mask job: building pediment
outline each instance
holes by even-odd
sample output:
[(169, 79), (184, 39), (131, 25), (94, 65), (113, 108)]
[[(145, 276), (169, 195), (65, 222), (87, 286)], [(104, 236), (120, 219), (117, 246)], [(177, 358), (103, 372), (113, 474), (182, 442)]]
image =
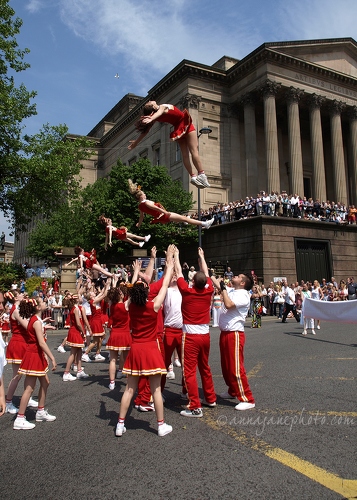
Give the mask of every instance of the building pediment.
[(265, 44), (266, 47), (275, 51), (306, 61), (355, 78), (357, 77), (357, 44), (355, 40), (351, 38), (341, 38), (339, 39), (333, 39), (304, 41), (269, 43)]

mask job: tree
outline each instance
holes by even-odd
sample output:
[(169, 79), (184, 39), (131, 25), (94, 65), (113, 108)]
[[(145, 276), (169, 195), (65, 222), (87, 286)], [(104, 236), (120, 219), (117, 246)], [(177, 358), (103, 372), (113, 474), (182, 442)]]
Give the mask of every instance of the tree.
[(23, 155), (19, 154), (17, 160), (20, 166), (17, 182), (13, 186), (8, 188), (6, 195), (6, 205), (3, 209), (5, 214), (12, 219), (13, 225), (19, 230), (25, 230), (27, 225), (34, 217), (39, 215), (45, 220), (61, 207), (64, 199), (75, 199), (80, 189), (80, 172), (83, 167), (81, 160), (88, 158), (92, 153), (93, 142), (82, 136), (68, 136), (68, 129), (66, 125), (51, 126), (46, 123), (38, 133), (32, 136), (24, 136)]
[(15, 84), (15, 74), (25, 70), (30, 66), (23, 59), (30, 49), (19, 49), (16, 39), (22, 25), (22, 20), (18, 18), (13, 19), (15, 12), (8, 4), (8, 0), (0, 0), (0, 209), (6, 208), (7, 200), (7, 190), (16, 185), (21, 165), (18, 161), (18, 153), (22, 148), (22, 123), (24, 119), (36, 114), (36, 107), (31, 102), (37, 92), (27, 90), (23, 83), (17, 88)]
[(11, 286), (14, 282), (19, 283), (23, 278), (24, 280), (26, 276), (24, 268), (20, 265), (12, 263), (0, 263), (0, 291), (5, 292), (11, 289)]
[(0, 0), (0, 208), (16, 230), (25, 230), (27, 223), (38, 214), (45, 219), (62, 204), (65, 197), (75, 198), (80, 180), (79, 174), (82, 167), (81, 161), (90, 155), (93, 143), (84, 137), (67, 136), (68, 130), (65, 125), (51, 126), (47, 124), (34, 136), (22, 136), (24, 119), (36, 114), (36, 106), (30, 102), (36, 95), (35, 91), (29, 92), (23, 84), (16, 88), (15, 81), (15, 74), (25, 70), (30, 66), (24, 60), (25, 55), (29, 53), (29, 49), (19, 50), (16, 38), (22, 25), (22, 19), (14, 18), (15, 12), (8, 4), (8, 0)]
[(96, 248), (99, 254), (99, 259), (103, 262), (114, 262), (118, 260), (118, 256), (127, 254), (132, 245), (114, 241), (112, 248), (104, 252), (105, 229), (98, 222), (98, 218), (102, 213), (111, 218), (115, 226), (125, 225), (130, 232), (143, 235), (151, 233), (150, 245), (156, 245), (159, 251), (166, 250), (168, 242), (180, 245), (192, 243), (197, 237), (197, 228), (183, 224), (151, 225), (150, 218), (146, 217), (140, 229), (136, 228), (139, 215), (137, 203), (130, 194), (128, 188), (128, 178), (131, 178), (142, 186), (149, 199), (162, 203), (168, 211), (179, 213), (187, 213), (192, 207), (192, 194), (184, 191), (179, 182), (175, 181), (169, 176), (165, 167), (159, 166), (152, 166), (148, 160), (140, 160), (132, 166), (128, 167), (119, 162), (111, 171), (109, 179), (101, 179), (83, 189), (79, 197), (71, 203), (67, 203), (48, 220), (40, 225), (31, 233), (27, 250), (30, 255), (36, 258), (49, 259), (53, 254), (54, 249), (79, 245), (86, 249)]

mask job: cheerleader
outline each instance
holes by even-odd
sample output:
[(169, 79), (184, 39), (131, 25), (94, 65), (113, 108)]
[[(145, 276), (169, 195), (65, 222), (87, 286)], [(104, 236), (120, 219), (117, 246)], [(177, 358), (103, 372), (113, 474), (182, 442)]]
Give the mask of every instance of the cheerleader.
[(158, 423), (158, 436), (164, 436), (172, 431), (172, 427), (164, 422), (164, 416), (163, 401), (161, 391), (161, 375), (167, 373), (162, 355), (159, 348), (157, 337), (157, 327), (158, 313), (162, 306), (173, 272), (173, 252), (174, 246), (170, 245), (167, 251), (166, 270), (161, 289), (155, 299), (148, 301), (149, 288), (145, 282), (138, 280), (129, 291), (129, 309), (132, 331), (132, 345), (122, 371), (128, 375), (127, 384), (121, 400), (118, 424), (116, 428), (116, 436), (122, 436), (126, 431), (124, 424), (125, 418), (132, 398), (138, 386), (139, 376), (148, 376)]
[(85, 271), (89, 271), (93, 269), (103, 274), (108, 277), (112, 277), (112, 274), (99, 265), (96, 256), (96, 250), (92, 248), (91, 252), (85, 252), (84, 249), (79, 246), (74, 247), (74, 252), (77, 256), (70, 261), (64, 266), (66, 267), (72, 263), (72, 262), (77, 261), (77, 267), (81, 272)]
[(46, 421), (50, 422), (56, 420), (55, 416), (49, 414), (44, 408), (49, 382), (47, 374), (49, 369), (47, 359), (50, 359), (52, 366), (52, 371), (56, 370), (57, 365), (50, 349), (47, 345), (45, 339), (44, 326), (40, 315), (46, 310), (47, 305), (39, 296), (38, 298), (28, 299), (21, 302), (19, 308), (19, 313), (21, 317), (29, 319), (27, 330), (28, 338), (28, 344), (18, 371), (20, 375), (25, 375), (25, 389), (21, 399), (18, 413), (13, 425), (14, 430), (28, 430), (34, 428), (35, 424), (28, 422), (25, 417), (25, 411), (35, 386), (37, 378), (40, 380), (40, 387), (38, 399), (38, 406), (36, 414), (36, 422)]
[[(128, 149), (132, 150), (141, 142), (148, 133), (155, 121), (163, 123), (167, 123), (174, 127), (173, 131), (170, 135), (170, 139), (178, 142), (181, 152), (183, 164), (190, 176), (192, 184), (199, 188), (210, 187), (201, 162), (198, 149), (198, 139), (196, 130), (192, 123), (192, 119), (187, 110), (181, 111), (172, 104), (158, 104), (154, 101), (148, 101), (143, 108), (143, 115), (136, 124), (136, 128), (140, 133), (139, 137), (135, 140), (129, 141)], [(190, 155), (193, 163), (198, 173), (193, 173), (193, 169), (191, 164)]]
[[(71, 349), (70, 355), (67, 362), (65, 371), (63, 375), (63, 381), (72, 381), (79, 379), (88, 378), (89, 375), (84, 372), (81, 365), (82, 348), (84, 348), (85, 330), (85, 324), (83, 316), (83, 311), (79, 305), (79, 295), (72, 295), (69, 302), (70, 312), (69, 316), (70, 320), (70, 326), (67, 338), (67, 343)], [(77, 367), (77, 373), (76, 377), (70, 374), (70, 369), (72, 364)]]
[[(4, 297), (11, 305), (9, 316), (10, 324), (12, 335), (6, 350), (6, 359), (7, 363), (12, 364), (12, 378), (9, 384), (6, 397), (6, 413), (15, 414), (18, 412), (18, 408), (14, 406), (12, 399), (21, 377), (18, 371), (27, 347), (27, 341), (28, 337), (27, 332), (28, 320), (21, 317), (18, 310), (20, 302), (23, 300), (23, 293), (14, 290), (5, 293)], [(31, 396), (28, 403), (28, 407), (37, 408), (38, 404)]]
[(1, 416), (5, 413), (6, 409), (5, 392), (4, 388), (3, 373), (3, 369), (6, 364), (5, 351), (5, 345), (1, 337), (0, 338), (0, 416)]
[(0, 318), (1, 329), (2, 337), (6, 348), (8, 345), (8, 337), (11, 330), (10, 329), (10, 315), (9, 313), (10, 309), (8, 304), (6, 304), (3, 312)]
[(170, 222), (185, 223), (198, 226), (201, 226), (205, 229), (209, 229), (214, 221), (214, 217), (209, 220), (205, 221), (198, 220), (172, 212), (167, 212), (163, 206), (159, 203), (147, 200), (146, 195), (137, 184), (133, 183), (131, 179), (128, 179), (129, 187), (130, 192), (139, 203), (139, 208), (140, 214), (139, 221), (135, 226), (139, 228), (143, 222), (145, 213), (154, 217), (150, 224), (166, 224)]
[[(106, 251), (108, 246), (112, 247), (112, 235), (116, 239), (122, 241), (130, 243), (134, 246), (143, 247), (144, 243), (149, 241), (151, 235), (144, 236), (139, 236), (128, 232), (126, 226), (120, 226), (120, 228), (117, 228), (112, 225), (112, 221), (110, 218), (106, 218), (103, 214), (99, 218), (99, 222), (105, 226), (106, 236), (104, 247)], [(133, 241), (137, 239), (139, 241)]]
[(102, 317), (102, 313), (101, 302), (107, 294), (110, 283), (109, 279), (102, 291), (98, 295), (93, 291), (89, 292), (91, 313), (91, 321), (90, 325), (92, 333), (93, 340), (86, 349), (81, 358), (82, 361), (87, 362), (91, 362), (89, 355), (90, 351), (96, 346), (96, 350), (95, 361), (103, 361), (106, 359), (100, 353), (102, 344), (105, 334)]
[[(118, 359), (118, 355), (120, 352), (120, 366), (122, 368), (130, 348), (132, 340), (130, 332), (129, 315), (128, 309), (129, 303), (127, 299), (127, 288), (124, 284), (119, 287), (112, 287), (108, 292), (108, 297), (110, 304), (110, 312), (111, 332), (106, 346), (110, 353), (109, 372), (109, 380), (110, 378), (109, 389), (112, 390), (115, 388), (115, 382), (116, 364)], [(122, 376), (122, 370), (119, 369), (118, 374)]]

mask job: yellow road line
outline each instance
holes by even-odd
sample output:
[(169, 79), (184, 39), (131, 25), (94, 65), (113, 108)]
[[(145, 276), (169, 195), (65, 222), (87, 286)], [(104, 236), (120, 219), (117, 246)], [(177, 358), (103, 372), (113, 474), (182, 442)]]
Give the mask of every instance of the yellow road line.
[(236, 431), (230, 427), (220, 425), (218, 421), (214, 419), (214, 415), (206, 412), (204, 417), (204, 421), (207, 425), (215, 430), (218, 430), (232, 437), (241, 444), (267, 456), (311, 479), (325, 487), (341, 495), (345, 498), (353, 498), (357, 496), (357, 480), (344, 479), (321, 468), (313, 464), (279, 448), (275, 447), (260, 439), (249, 436), (243, 431)]

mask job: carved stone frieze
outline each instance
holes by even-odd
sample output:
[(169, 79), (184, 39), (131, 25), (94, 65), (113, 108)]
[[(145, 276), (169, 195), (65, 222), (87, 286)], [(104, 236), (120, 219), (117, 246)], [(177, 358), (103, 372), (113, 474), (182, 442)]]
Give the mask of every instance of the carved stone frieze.
[(179, 102), (180, 106), (183, 108), (188, 108), (199, 109), (199, 103), (200, 103), (202, 99), (200, 96), (192, 94), (187, 94), (181, 98)]

